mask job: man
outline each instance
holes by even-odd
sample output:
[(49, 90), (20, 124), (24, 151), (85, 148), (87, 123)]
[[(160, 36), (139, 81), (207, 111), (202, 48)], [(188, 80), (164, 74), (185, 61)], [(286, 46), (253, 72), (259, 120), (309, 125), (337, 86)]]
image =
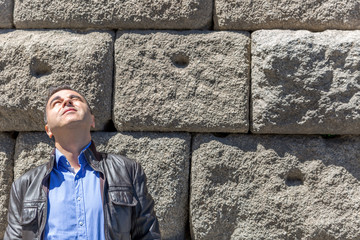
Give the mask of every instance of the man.
[(46, 104), (45, 117), (45, 128), (47, 135), (55, 140), (55, 148), (48, 163), (31, 170), (14, 182), (11, 189), (8, 216), (8, 224), (5, 234), (4, 240), (25, 239), (43, 239), (47, 240), (60, 239), (87, 239), (91, 240), (102, 239), (160, 239), (158, 221), (153, 209), (154, 203), (151, 197), (147, 191), (145, 174), (139, 164), (122, 156), (100, 153), (96, 151), (94, 144), (91, 140), (90, 129), (95, 126), (94, 117), (86, 100), (82, 95), (68, 86), (63, 86), (50, 91)]

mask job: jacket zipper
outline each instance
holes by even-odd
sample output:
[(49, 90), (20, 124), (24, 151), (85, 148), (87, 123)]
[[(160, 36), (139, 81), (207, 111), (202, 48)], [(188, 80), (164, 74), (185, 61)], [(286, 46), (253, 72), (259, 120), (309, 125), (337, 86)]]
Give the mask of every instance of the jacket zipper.
[[(86, 158), (86, 154), (85, 156), (85, 160), (86, 159), (88, 163), (94, 170), (95, 171), (99, 172), (103, 177), (103, 184), (100, 178), (100, 184), (104, 185), (99, 188), (102, 189), (102, 203), (104, 219), (104, 234), (105, 240), (106, 240), (110, 239), (108, 235), (108, 231), (106, 222), (107, 218), (107, 214), (105, 210), (105, 186), (106, 178), (104, 173), (98, 168), (92, 164), (92, 161), (90, 161)], [(90, 154), (95, 160), (93, 161), (96, 161), (96, 159), (91, 150), (90, 153), (92, 154)]]
[(104, 174), (103, 173), (99, 171), (102, 175), (104, 178), (102, 185), (103, 183), (103, 194), (102, 192), (103, 198), (103, 206), (104, 222), (104, 231), (105, 239), (110, 239), (108, 235), (108, 231), (106, 222), (107, 218), (107, 212), (105, 210), (105, 188), (104, 190), (105, 186), (106, 178)]
[(39, 239), (43, 239), (44, 238), (44, 234), (45, 226), (47, 218), (48, 200), (48, 189), (49, 188), (45, 189), (46, 188), (44, 184), (45, 179), (49, 177), (51, 170), (50, 172), (46, 174), (42, 181), (42, 185), (41, 185), (43, 192), (44, 190), (45, 196), (45, 203), (44, 207), (42, 220), (39, 231)]

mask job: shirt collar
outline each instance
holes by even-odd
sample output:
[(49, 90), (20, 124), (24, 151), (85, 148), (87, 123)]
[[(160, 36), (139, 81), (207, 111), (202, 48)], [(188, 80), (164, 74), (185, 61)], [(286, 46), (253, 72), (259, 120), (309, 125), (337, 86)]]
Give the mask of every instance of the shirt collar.
[[(66, 167), (70, 167), (70, 165), (67, 165), (68, 161), (64, 155), (56, 148), (55, 149), (55, 156), (56, 162), (55, 160), (55, 165), (54, 167), (58, 168), (59, 164), (59, 160), (61, 165), (62, 164)], [(78, 157), (79, 163), (80, 165), (86, 163), (86, 160), (84, 156), (84, 152), (91, 144), (91, 140), (82, 150), (80, 153), (80, 155)]]

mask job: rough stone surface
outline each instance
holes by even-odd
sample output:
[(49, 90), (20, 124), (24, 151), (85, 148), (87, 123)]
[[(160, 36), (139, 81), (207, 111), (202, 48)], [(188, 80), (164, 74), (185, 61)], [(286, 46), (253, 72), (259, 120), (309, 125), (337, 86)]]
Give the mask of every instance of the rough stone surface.
[(13, 0), (0, 0), (0, 28), (11, 28), (12, 26), (13, 5)]
[(157, 0), (153, 1), (143, 0), (139, 1), (132, 0), (128, 1), (120, 0), (94, 0), (90, 1), (64, 0), (55, 1), (35, 0), (15, 0), (14, 23), (17, 28), (96, 28), (127, 29), (195, 29), (208, 28), (212, 22), (212, 16), (213, 0)]
[(339, 239), (346, 240), (360, 239), (359, 193), (360, 181), (360, 137), (342, 137), (327, 139), (310, 136), (300, 136), (290, 137), (278, 135), (272, 136), (262, 135), (232, 135), (222, 138), (209, 135), (199, 135), (194, 138), (191, 173), (191, 191), (190, 210), (192, 239), (286, 239), (331, 240)]
[(118, 130), (168, 131), (225, 132), (248, 132), (248, 109), (250, 50), (249, 34), (245, 32), (201, 32), (197, 31), (183, 32), (161, 32), (139, 31), (137, 32), (118, 32), (115, 44), (115, 61), (116, 65), (113, 120)]
[(96, 125), (97, 130), (103, 129), (105, 125), (111, 118), (112, 81), (113, 63), (113, 35), (109, 32), (78, 32), (67, 30), (43, 31), (1, 30), (0, 36), (0, 131), (44, 131), (43, 112), (45, 108), (45, 101), (48, 88), (55, 85), (69, 84), (84, 94), (90, 105), (97, 120)]
[(262, 30), (252, 33), (252, 107), (252, 121), (251, 131), (259, 133), (332, 134), (360, 134), (360, 63), (360, 31), (342, 31), (330, 30), (318, 33), (302, 31)]
[(15, 162), (14, 167), (14, 179), (16, 179), (22, 175), (29, 170), (37, 166), (47, 163), (50, 159), (50, 155), (54, 147), (54, 141), (48, 137), (45, 132), (20, 132), (16, 140), (16, 145), (14, 159)]
[(2, 239), (7, 225), (7, 211), (9, 199), (9, 195), (12, 181), (13, 181), (13, 168), (14, 164), (13, 157), (15, 145), (15, 140), (8, 134), (0, 133), (0, 239)]
[[(190, 134), (180, 133), (114, 133), (94, 132), (92, 137), (97, 146), (98, 151), (120, 154), (136, 160), (141, 163), (148, 178), (148, 183), (149, 191), (152, 195), (156, 204), (156, 211), (159, 219), (163, 239), (183, 239), (186, 235), (186, 225), (188, 221), (188, 197), (190, 138)], [(18, 177), (28, 170), (49, 160), (49, 154), (53, 148), (53, 144), (45, 133), (20, 133), (17, 140), (15, 159), (15, 176)]]
[(269, 1), (261, 0), (240, 0), (236, 1), (220, 0), (215, 0), (214, 21), (214, 28), (218, 30), (247, 30), (270, 29), (304, 29), (316, 31), (320, 31), (328, 29), (360, 29), (360, 2), (357, 0), (347, 0), (343, 1), (333, 0), (319, 0), (315, 1), (311, 0), (294, 1), (288, 0)]

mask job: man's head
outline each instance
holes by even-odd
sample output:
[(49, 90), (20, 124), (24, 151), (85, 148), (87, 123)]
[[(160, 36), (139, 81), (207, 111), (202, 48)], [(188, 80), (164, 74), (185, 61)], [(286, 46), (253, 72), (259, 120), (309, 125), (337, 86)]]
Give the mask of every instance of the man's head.
[(72, 126), (85, 127), (85, 129), (92, 127), (95, 127), (94, 118), (92, 114), (91, 109), (86, 99), (80, 93), (70, 87), (71, 86), (64, 85), (54, 88), (50, 88), (46, 102), (44, 119), (45, 121), (45, 129), (50, 138), (53, 136), (57, 129), (66, 128), (71, 128)]

